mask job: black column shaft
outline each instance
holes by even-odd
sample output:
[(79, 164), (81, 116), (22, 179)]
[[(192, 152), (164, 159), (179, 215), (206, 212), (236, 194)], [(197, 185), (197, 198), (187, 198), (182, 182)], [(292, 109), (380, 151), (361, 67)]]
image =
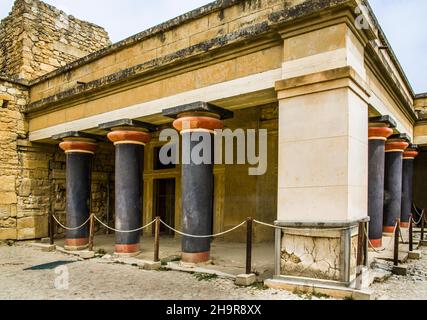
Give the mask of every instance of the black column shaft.
[[(190, 164), (182, 164), (182, 225), (184, 233), (196, 235), (209, 235), (212, 231), (212, 220), (213, 192), (214, 182), (212, 158), (213, 154), (211, 150), (211, 164), (195, 164), (191, 158)], [(184, 236), (182, 240), (182, 248), (184, 253), (198, 253), (210, 251), (211, 238), (192, 238)], [(183, 150), (192, 150), (199, 142), (190, 141), (190, 132), (186, 132), (182, 134), (183, 146)], [(205, 133), (204, 139), (211, 139), (211, 134)]]
[[(115, 186), (115, 228), (119, 230), (133, 230), (141, 227), (142, 219), (142, 202), (141, 198), (142, 192), (142, 176), (144, 153), (144, 146), (137, 144), (117, 144), (115, 153), (116, 157)], [(132, 245), (139, 244), (140, 241), (141, 231), (129, 233), (122, 233), (116, 232), (116, 244), (121, 245)]]
[(373, 140), (369, 140), (369, 167), (368, 172), (369, 172), (368, 195), (368, 214), (370, 218), (369, 237), (372, 240), (381, 240), (383, 232), (383, 221), (384, 199), (384, 177), (385, 155), (385, 140), (375, 139)]
[(402, 202), (401, 221), (404, 223), (409, 223), (412, 212), (413, 192), (413, 181), (414, 163), (414, 159), (404, 159), (403, 162), (402, 186)]
[[(91, 179), (91, 174), (93, 155), (89, 153), (71, 152), (66, 154), (66, 191), (67, 203), (66, 207), (67, 217), (67, 225), (71, 228), (75, 228), (80, 226), (89, 218), (90, 212)], [(66, 230), (67, 239), (85, 239), (89, 237), (89, 227), (87, 223), (84, 227), (78, 230)]]
[(401, 215), (402, 199), (402, 173), (403, 163), (402, 152), (387, 152), (385, 158), (385, 186), (384, 209), (384, 227), (387, 228), (394, 227), (397, 219), (400, 219)]

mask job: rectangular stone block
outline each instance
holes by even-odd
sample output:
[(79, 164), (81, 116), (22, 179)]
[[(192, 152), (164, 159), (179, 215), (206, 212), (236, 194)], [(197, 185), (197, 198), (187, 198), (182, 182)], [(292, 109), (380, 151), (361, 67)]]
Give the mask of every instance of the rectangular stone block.
[(396, 275), (402, 276), (406, 276), (408, 271), (408, 267), (406, 266), (402, 266), (402, 265), (400, 266), (393, 266), (393, 268), (392, 273)]
[(155, 270), (159, 270), (161, 268), (161, 264), (160, 260), (159, 262), (150, 261), (146, 261), (144, 264), (143, 269), (146, 270), (150, 271)]
[(237, 276), (236, 277), (235, 284), (239, 286), (249, 286), (253, 284), (257, 281), (256, 275), (254, 274), (242, 274)]
[(414, 260), (420, 260), (422, 256), (422, 254), (421, 250), (415, 250), (410, 252), (409, 251), (408, 257), (409, 259)]
[(0, 240), (16, 240), (17, 238), (17, 230), (14, 228), (0, 228)]

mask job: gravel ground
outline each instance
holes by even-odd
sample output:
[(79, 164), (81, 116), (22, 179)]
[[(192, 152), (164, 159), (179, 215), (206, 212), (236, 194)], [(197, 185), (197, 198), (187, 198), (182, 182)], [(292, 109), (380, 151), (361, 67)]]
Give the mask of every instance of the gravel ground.
[[(236, 287), (232, 281), (223, 279), (200, 280), (193, 275), (185, 273), (169, 271), (145, 271), (135, 267), (125, 265), (105, 263), (100, 259), (94, 259), (87, 261), (79, 261), (75, 258), (59, 253), (44, 253), (32, 248), (20, 246), (0, 246), (0, 299), (43, 299), (130, 299), (193, 300), (245, 299), (260, 300), (264, 299), (287, 300), (303, 299), (303, 298), (284, 291), (272, 290), (261, 290), (253, 287), (249, 288)], [(27, 268), (57, 261), (71, 261), (72, 263), (66, 265), (69, 272), (69, 290), (56, 290), (55, 285), (55, 278), (59, 276), (53, 270), (33, 270), (23, 271)]]
[[(258, 287), (243, 288), (235, 286), (231, 280), (221, 279), (200, 279), (195, 275), (171, 271), (146, 271), (132, 266), (109, 263), (102, 259), (95, 259), (83, 261), (71, 256), (57, 252), (53, 253), (45, 253), (33, 248), (20, 244), (13, 246), (0, 245), (0, 300), (17, 299), (21, 300), (32, 299), (42, 300), (49, 299), (135, 299), (188, 300), (196, 299), (201, 300), (216, 300), (223, 299), (246, 300), (278, 300), (325, 299), (309, 296), (301, 296), (284, 291), (270, 289), (266, 290)], [(424, 250), (423, 260), (409, 263), (410, 276), (402, 277), (393, 276), (384, 282), (375, 284), (371, 287), (377, 299), (427, 299), (427, 250)], [(69, 276), (69, 285), (67, 290), (57, 290), (55, 283), (60, 283), (61, 276), (55, 272), (55, 265), (51, 269), (37, 270), (24, 270), (32, 267), (59, 261), (70, 262), (65, 265)], [(385, 269), (390, 269), (390, 264), (382, 263), (378, 266)]]
[[(371, 288), (374, 292), (376, 299), (381, 300), (427, 300), (427, 249), (424, 246), (422, 259), (417, 261), (413, 260), (408, 262), (408, 276), (397, 276), (393, 275), (385, 281), (381, 283), (375, 283)], [(391, 270), (392, 267), (392, 263), (381, 263), (380, 267), (385, 270)]]

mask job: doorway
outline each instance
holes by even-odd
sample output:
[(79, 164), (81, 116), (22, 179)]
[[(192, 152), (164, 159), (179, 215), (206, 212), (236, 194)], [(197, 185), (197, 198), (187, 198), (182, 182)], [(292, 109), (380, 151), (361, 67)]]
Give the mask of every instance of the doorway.
[[(158, 216), (171, 227), (175, 228), (175, 194), (176, 184), (175, 179), (155, 179), (154, 184), (153, 219)], [(160, 234), (173, 236), (174, 232), (162, 224), (160, 226)]]

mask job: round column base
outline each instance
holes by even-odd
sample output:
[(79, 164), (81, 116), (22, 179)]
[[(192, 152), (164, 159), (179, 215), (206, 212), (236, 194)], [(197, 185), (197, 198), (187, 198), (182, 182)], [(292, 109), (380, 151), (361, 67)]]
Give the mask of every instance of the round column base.
[(82, 251), (88, 249), (89, 245), (89, 239), (87, 238), (83, 238), (79, 239), (66, 239), (65, 242), (64, 249), (68, 251)]
[(203, 263), (208, 262), (210, 259), (210, 251), (206, 251), (208, 252), (192, 253), (187, 253), (183, 252), (181, 256), (181, 261), (185, 263), (194, 263), (192, 264)]
[(383, 233), (385, 236), (389, 236), (390, 234), (393, 235), (395, 231), (395, 226), (384, 226), (383, 229)]
[(408, 222), (401, 222), (400, 227), (402, 228), (409, 229), (410, 225), (410, 223)]
[(137, 244), (116, 244), (115, 247), (115, 255), (123, 257), (131, 257), (138, 256), (141, 252), (140, 248), (140, 244), (139, 243)]
[(370, 244), (371, 242), (372, 247), (378, 249), (376, 248), (381, 248), (382, 246), (382, 238), (380, 239), (370, 239)]

